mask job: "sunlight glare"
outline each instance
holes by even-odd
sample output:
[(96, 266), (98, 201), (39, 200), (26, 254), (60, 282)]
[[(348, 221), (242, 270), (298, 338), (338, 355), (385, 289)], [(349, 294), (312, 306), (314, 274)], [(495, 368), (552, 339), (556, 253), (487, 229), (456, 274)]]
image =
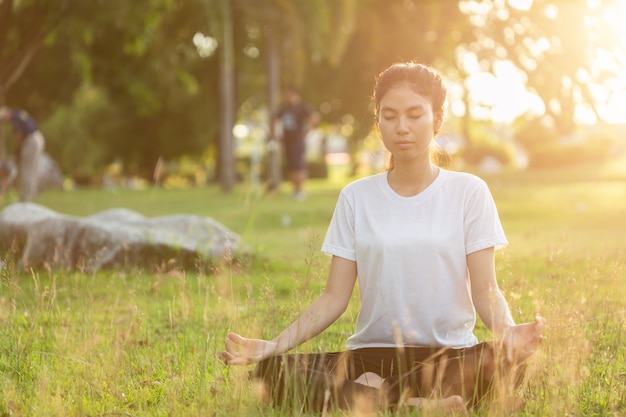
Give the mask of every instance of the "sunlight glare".
[(587, 5), (589, 9), (594, 10), (598, 9), (600, 6), (602, 2), (601, 0), (587, 0)]
[(626, 20), (626, 0), (618, 0), (606, 2), (598, 0), (587, 0), (587, 6), (598, 15), (604, 25), (609, 28), (613, 38), (595, 51), (595, 63), (600, 70), (607, 71), (615, 74), (604, 80), (601, 86), (596, 91), (594, 95), (598, 100), (598, 114), (607, 122), (613, 124), (626, 124), (626, 86), (626, 61), (623, 56), (626, 48), (626, 30), (624, 24)]
[(544, 13), (547, 18), (551, 20), (555, 20), (558, 17), (559, 11), (558, 7), (555, 5), (549, 5), (545, 7)]
[[(563, 50), (562, 40), (558, 35), (526, 36), (526, 26), (520, 22), (513, 22), (503, 32), (504, 38), (521, 41), (528, 54), (519, 58), (524, 71), (518, 70), (504, 55), (497, 61), (498, 54), (493, 45), (486, 44), (493, 39), (487, 38), (481, 40), (481, 47), (492, 50), (491, 68), (473, 51), (460, 47), (457, 51), (457, 65), (467, 76), (464, 87), (467, 91), (469, 103), (464, 102), (461, 95), (451, 102), (451, 112), (457, 116), (469, 112), (478, 119), (489, 119), (497, 123), (510, 123), (523, 114), (532, 115), (543, 115), (547, 108), (560, 112), (560, 104), (557, 99), (544, 103), (537, 92), (528, 89), (526, 73), (536, 71), (546, 54)], [(561, 78), (562, 89), (572, 92), (575, 103), (575, 119), (578, 124), (597, 124), (600, 120), (613, 124), (626, 124), (626, 52), (626, 0), (587, 0), (577, 7), (586, 7), (584, 14), (584, 28), (578, 29), (589, 31), (588, 40), (593, 49), (584, 49), (589, 58), (589, 65), (584, 64), (568, 78)], [(459, 6), (462, 11), (484, 19), (494, 7), (504, 9), (504, 1), (512, 9), (527, 11), (534, 7), (541, 7), (546, 18), (550, 20), (557, 20), (566, 12), (565, 3), (555, 2), (539, 3), (532, 0), (498, 0), (490, 3), (476, 0), (463, 0)], [(593, 106), (586, 102), (589, 98), (585, 91), (590, 93)]]
[[(474, 72), (467, 80), (466, 85), (472, 101), (475, 105), (470, 109), (473, 117), (490, 119), (497, 123), (510, 123), (517, 117), (529, 111), (534, 114), (540, 113), (544, 110), (537, 105), (536, 96), (529, 93), (526, 89), (523, 78), (519, 70), (509, 61), (502, 60), (494, 63), (493, 72)], [(460, 111), (459, 107), (453, 110)]]
[(523, 11), (528, 11), (532, 7), (533, 1), (534, 0), (508, 0), (508, 3), (510, 7)]
[(600, 110), (601, 116), (609, 123), (614, 124), (618, 124), (626, 123), (626, 88), (618, 91), (613, 91), (609, 100), (606, 107)]

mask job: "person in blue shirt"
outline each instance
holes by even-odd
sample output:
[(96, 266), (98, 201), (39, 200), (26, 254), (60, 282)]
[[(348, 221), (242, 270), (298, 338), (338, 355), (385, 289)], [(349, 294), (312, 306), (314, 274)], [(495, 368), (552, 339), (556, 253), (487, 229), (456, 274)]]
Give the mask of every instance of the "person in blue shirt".
[(20, 201), (31, 201), (36, 197), (38, 190), (38, 172), (39, 164), (45, 145), (45, 139), (34, 119), (24, 110), (5, 106), (0, 108), (0, 122), (11, 123), (13, 130), (13, 134), (15, 141), (16, 158), (18, 162), (18, 171), (21, 181), (21, 186)]
[(304, 197), (303, 190), (303, 185), (307, 176), (306, 151), (306, 138), (310, 129), (319, 123), (319, 113), (311, 106), (303, 101), (297, 88), (293, 86), (287, 86), (284, 91), (284, 101), (273, 116), (270, 128), (272, 139), (275, 135), (275, 131), (279, 130), (275, 125), (279, 124), (282, 131), (282, 137), (281, 139), (285, 154), (285, 161), (289, 179), (293, 186), (293, 198), (300, 200)]

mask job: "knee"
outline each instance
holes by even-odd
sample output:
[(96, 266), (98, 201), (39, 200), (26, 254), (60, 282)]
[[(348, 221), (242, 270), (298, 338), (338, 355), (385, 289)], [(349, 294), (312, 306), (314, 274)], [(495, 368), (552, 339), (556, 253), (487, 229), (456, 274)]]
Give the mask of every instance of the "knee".
[(447, 401), (449, 406), (454, 409), (460, 409), (464, 408), (464, 403), (463, 398), (459, 395), (452, 395), (454, 396), (447, 397), (446, 400)]

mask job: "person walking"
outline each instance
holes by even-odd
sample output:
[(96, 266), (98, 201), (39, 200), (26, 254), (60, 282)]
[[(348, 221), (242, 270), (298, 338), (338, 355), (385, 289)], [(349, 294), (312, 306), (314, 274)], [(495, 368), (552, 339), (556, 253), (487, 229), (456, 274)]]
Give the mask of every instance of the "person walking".
[(275, 139), (277, 130), (282, 132), (281, 141), (284, 148), (285, 161), (288, 178), (293, 187), (293, 197), (298, 200), (304, 199), (303, 185), (307, 177), (306, 146), (306, 138), (310, 129), (318, 124), (320, 117), (318, 112), (310, 105), (303, 101), (297, 88), (293, 86), (287, 86), (284, 90), (284, 100), (272, 118), (270, 137)]
[[(418, 63), (409, 62), (393, 64), (377, 76), (373, 95), (376, 125), (383, 143), (390, 155), (388, 169), (384, 172), (356, 180), (342, 189), (321, 250), (331, 256), (327, 282), (322, 294), (290, 325), (272, 340), (252, 339), (233, 332), (228, 335), (225, 348), (219, 355), (229, 366), (258, 363), (253, 374), (265, 382), (270, 402), (277, 404), (286, 399), (285, 390), (305, 390), (314, 409), (327, 405), (329, 394), (339, 404), (350, 405), (351, 392), (377, 396), (386, 388), (397, 391), (382, 404), (398, 405), (401, 397), (404, 405), (462, 411), (485, 396), (484, 386), (470, 379), (463, 387), (463, 374), (480, 376), (490, 385), (501, 362), (496, 360), (500, 351), (507, 366), (522, 362), (536, 351), (542, 339), (543, 318), (517, 325), (513, 318), (506, 300), (497, 283), (495, 268), (495, 249), (508, 244), (489, 188), (483, 180), (472, 174), (446, 170), (435, 165), (431, 158), (432, 141), (442, 128), (447, 90), (439, 74), (432, 68)], [(354, 333), (347, 339), (345, 351), (302, 354), (285, 353), (322, 332), (341, 316), (349, 303), (358, 278), (361, 305)], [(493, 342), (479, 344), (474, 332), (477, 314), (493, 334)], [(441, 390), (427, 389), (424, 380), (445, 385)], [(398, 378), (404, 378), (400, 383), (407, 391), (398, 392)]]
[(5, 122), (11, 122), (13, 129), (13, 134), (15, 141), (16, 158), (18, 162), (18, 173), (21, 183), (20, 201), (30, 201), (34, 199), (38, 192), (38, 175), (39, 163), (45, 147), (45, 140), (34, 119), (25, 111), (20, 109), (4, 106), (0, 108), (0, 121)]

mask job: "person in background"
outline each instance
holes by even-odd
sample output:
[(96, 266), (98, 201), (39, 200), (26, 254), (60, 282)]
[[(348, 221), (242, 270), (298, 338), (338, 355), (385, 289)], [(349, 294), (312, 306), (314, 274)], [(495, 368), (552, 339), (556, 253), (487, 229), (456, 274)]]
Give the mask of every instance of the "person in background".
[(308, 131), (319, 123), (320, 115), (310, 105), (303, 101), (297, 88), (288, 85), (284, 90), (284, 100), (272, 118), (270, 137), (275, 139), (279, 124), (282, 132), (281, 140), (284, 148), (286, 167), (289, 179), (293, 187), (293, 198), (300, 200), (304, 198), (303, 185), (307, 177), (306, 146), (306, 138)]
[(20, 201), (30, 201), (34, 199), (38, 192), (38, 165), (45, 146), (45, 140), (34, 119), (24, 110), (4, 106), (0, 108), (0, 122), (9, 122), (12, 124), (15, 143), (16, 158), (18, 162), (18, 173), (21, 183)]
[[(228, 365), (242, 365), (259, 362), (253, 374), (268, 385), (266, 392), (272, 402), (277, 403), (285, 399), (284, 388), (308, 390), (310, 399), (320, 408), (328, 395), (347, 401), (350, 390), (367, 394), (368, 389), (383, 390), (386, 381), (403, 378), (400, 382), (410, 395), (397, 394), (394, 402), (403, 397), (403, 405), (459, 411), (471, 406), (476, 398), (483, 398), (484, 386), (471, 377), (465, 387), (457, 381), (464, 375), (482, 375), (490, 386), (499, 364), (521, 363), (536, 351), (542, 339), (543, 318), (517, 325), (496, 280), (495, 251), (507, 243), (494, 200), (485, 181), (472, 174), (447, 170), (435, 165), (431, 158), (431, 146), (443, 123), (447, 90), (439, 74), (431, 68), (416, 62), (393, 64), (377, 76), (374, 91), (375, 123), (390, 157), (387, 171), (353, 181), (341, 190), (322, 248), (331, 257), (326, 286), (320, 296), (291, 324), (272, 340), (252, 339), (230, 332), (220, 356)], [(345, 352), (285, 354), (323, 331), (340, 317), (348, 307), (357, 279), (361, 304), (355, 331), (347, 340)], [(477, 315), (492, 333), (494, 341), (479, 343), (474, 333)], [(442, 391), (425, 391), (424, 380), (442, 375)]]

